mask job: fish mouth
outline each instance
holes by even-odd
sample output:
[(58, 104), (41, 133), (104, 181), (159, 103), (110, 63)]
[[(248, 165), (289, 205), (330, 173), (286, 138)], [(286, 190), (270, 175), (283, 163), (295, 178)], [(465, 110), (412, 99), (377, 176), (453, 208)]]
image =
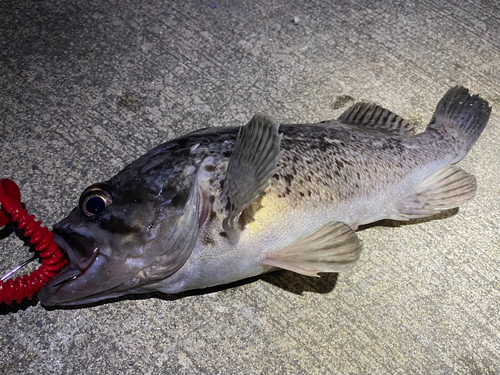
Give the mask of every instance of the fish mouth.
[(58, 229), (53, 230), (54, 235), (53, 239), (56, 244), (65, 251), (71, 262), (78, 270), (83, 271), (89, 267), (94, 261), (98, 252), (98, 246), (94, 240), (83, 235), (73, 232), (69, 233)]
[(84, 273), (94, 262), (98, 253), (98, 247), (95, 241), (83, 235), (73, 232), (69, 233), (58, 229), (53, 229), (53, 240), (63, 251), (63, 253), (69, 261), (67, 266), (62, 269), (58, 275), (52, 281), (52, 287), (57, 287), (72, 281), (76, 279)]

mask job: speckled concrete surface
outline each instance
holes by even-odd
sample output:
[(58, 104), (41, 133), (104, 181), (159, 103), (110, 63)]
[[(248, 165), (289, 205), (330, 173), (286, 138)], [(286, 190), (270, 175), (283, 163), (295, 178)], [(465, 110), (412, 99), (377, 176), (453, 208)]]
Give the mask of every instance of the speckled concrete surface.
[[(316, 374), (500, 374), (500, 281), (499, 208), (500, 6), (489, 0), (449, 1), (263, 1), (57, 1), (3, 0), (0, 4), (0, 175), (19, 181), (26, 206), (49, 226), (68, 214), (87, 185), (108, 178), (153, 146), (186, 132), (208, 126), (244, 124), (254, 112), (265, 112), (282, 122), (314, 122), (339, 116), (351, 98), (371, 100), (424, 127), (442, 94), (452, 85), (461, 84), (480, 94), (494, 107), (489, 126), (461, 166), (478, 178), (478, 196), (454, 215), (411, 225), (377, 225), (359, 232), (365, 244), (360, 262), (350, 273), (312, 279), (283, 271), (233, 287), (174, 299), (157, 297), (109, 303), (82, 309), (47, 309), (34, 302), (0, 310), (0, 373), (8, 374)], [(15, 236), (0, 240), (1, 272), (26, 258), (28, 253)]]

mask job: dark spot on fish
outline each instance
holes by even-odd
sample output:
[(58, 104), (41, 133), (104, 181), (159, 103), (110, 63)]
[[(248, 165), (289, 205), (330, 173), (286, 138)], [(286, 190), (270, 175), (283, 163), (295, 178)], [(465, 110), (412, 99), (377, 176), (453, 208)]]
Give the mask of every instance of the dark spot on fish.
[(209, 181), (209, 184), (213, 184), (214, 182), (213, 178), (212, 180), (211, 178)]
[(209, 216), (208, 221), (210, 222), (214, 220), (215, 218), (216, 220), (217, 215), (215, 211), (211, 211), (209, 214)]
[(203, 238), (203, 241), (205, 245), (214, 245), (215, 243), (215, 242), (209, 234), (205, 234)]
[(204, 167), (206, 171), (211, 172), (215, 171), (216, 169), (217, 168), (213, 165), (207, 165)]
[(326, 173), (326, 177), (329, 179), (332, 179), (332, 176), (328, 173)]
[(284, 178), (287, 184), (290, 185), (294, 178), (294, 176), (290, 174), (286, 175), (285, 174)]
[(279, 181), (280, 177), (279, 174), (274, 174), (273, 177), (277, 180)]
[(213, 204), (215, 200), (215, 196), (211, 195), (209, 198), (209, 202)]
[(229, 158), (232, 154), (232, 152), (230, 151), (225, 151), (224, 150), (223, 155), (225, 158)]
[(360, 174), (361, 173), (357, 172), (357, 178), (360, 179)]
[(223, 237), (228, 238), (227, 233), (225, 232), (220, 232), (219, 235)]
[(308, 175), (307, 178), (308, 182), (309, 182), (313, 181), (311, 179), (311, 175)]
[(340, 170), (344, 168), (344, 164), (340, 161), (341, 160), (335, 159), (336, 164), (338, 169)]
[(311, 197), (312, 193), (311, 191), (308, 191), (308, 196)]
[(340, 177), (340, 175), (339, 171), (335, 170), (337, 171), (334, 171), (335, 175), (338, 175), (336, 176)]
[(303, 197), (305, 196), (303, 192), (299, 192), (300, 196)]
[(291, 191), (287, 186), (285, 190), (286, 194), (286, 195), (290, 195)]
[(224, 180), (221, 180), (220, 183), (220, 189), (222, 190), (224, 186)]

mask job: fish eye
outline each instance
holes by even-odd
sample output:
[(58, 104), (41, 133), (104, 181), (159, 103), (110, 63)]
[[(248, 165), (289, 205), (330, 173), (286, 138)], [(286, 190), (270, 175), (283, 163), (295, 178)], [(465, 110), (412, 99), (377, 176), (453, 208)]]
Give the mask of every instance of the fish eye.
[(108, 206), (113, 202), (114, 196), (113, 191), (110, 186), (106, 184), (101, 183), (99, 184), (91, 185), (83, 192), (80, 198), (79, 205), (80, 209), (86, 216), (90, 217), (96, 215), (100, 213)]

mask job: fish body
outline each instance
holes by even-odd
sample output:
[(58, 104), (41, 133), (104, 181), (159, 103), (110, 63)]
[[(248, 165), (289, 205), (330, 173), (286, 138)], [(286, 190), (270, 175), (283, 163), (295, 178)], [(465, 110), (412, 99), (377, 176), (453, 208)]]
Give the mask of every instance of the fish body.
[(286, 269), (312, 276), (322, 272), (340, 272), (350, 270), (359, 258), (361, 243), (354, 232), (358, 226), (385, 219), (402, 220), (429, 216), (461, 205), (473, 197), (476, 190), (476, 179), (454, 165), (464, 157), (476, 141), (487, 123), (491, 109), (486, 101), (456, 86), (444, 96), (425, 132), (415, 135), (410, 124), (396, 115), (373, 104), (359, 103), (350, 108), (338, 119), (315, 124), (277, 125), (266, 116), (255, 116), (245, 127), (224, 127), (199, 130), (159, 146), (126, 167), (109, 181), (89, 187), (82, 194), (79, 204), (68, 217), (54, 227), (55, 239), (68, 255), (69, 265), (39, 292), (38, 297), (45, 305), (69, 305), (89, 303), (122, 295), (156, 291), (174, 293), (224, 284), (278, 269)]

